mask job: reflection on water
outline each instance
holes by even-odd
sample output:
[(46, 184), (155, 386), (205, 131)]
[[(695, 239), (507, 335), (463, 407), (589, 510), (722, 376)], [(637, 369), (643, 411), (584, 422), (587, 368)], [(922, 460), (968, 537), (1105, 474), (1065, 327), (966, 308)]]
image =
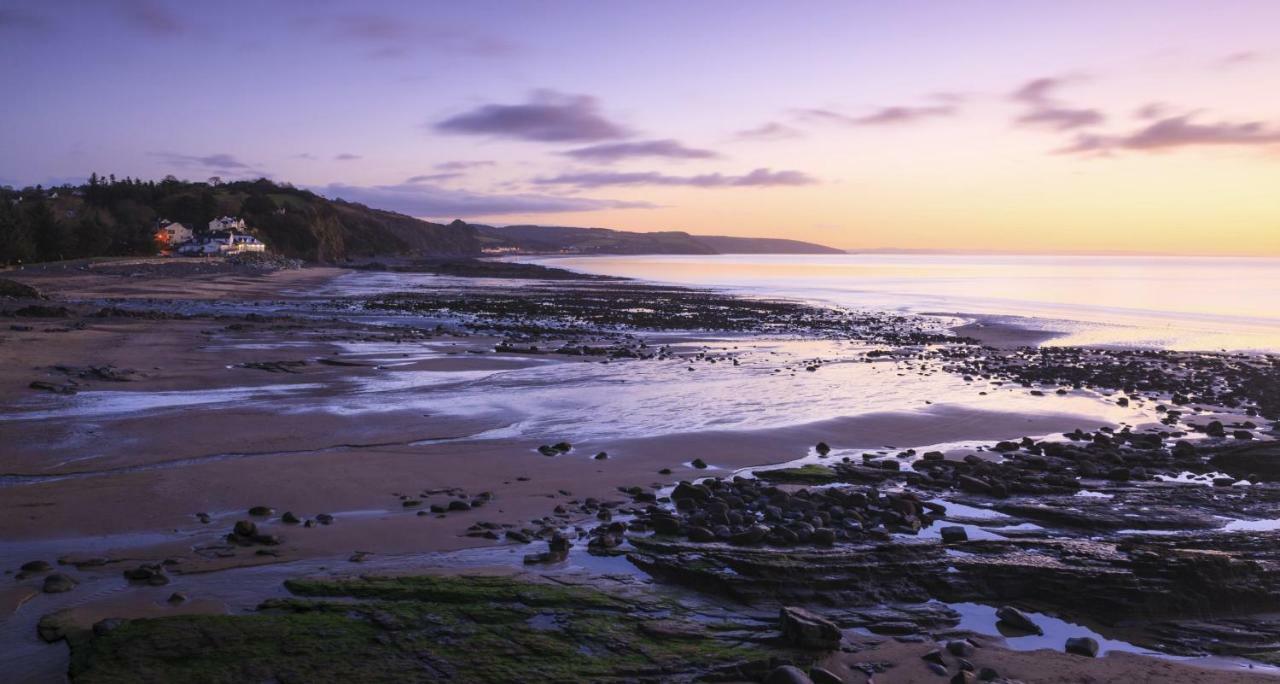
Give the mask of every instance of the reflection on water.
[(1273, 305), (1280, 297), (1280, 258), (922, 255), (723, 255), (719, 256), (637, 256), (521, 259), (586, 272), (684, 284), (729, 288), (750, 294), (790, 296), (874, 309), (1009, 315), (1051, 319), (1046, 328), (1067, 333), (1052, 344), (1122, 344), (1182, 349), (1280, 350), (1280, 310)]

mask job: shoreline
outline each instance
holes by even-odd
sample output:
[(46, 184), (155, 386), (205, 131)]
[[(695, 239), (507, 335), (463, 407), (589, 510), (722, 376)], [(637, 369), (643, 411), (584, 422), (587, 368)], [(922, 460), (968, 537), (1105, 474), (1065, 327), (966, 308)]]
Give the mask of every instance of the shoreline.
[[(821, 441), (841, 459), (947, 445), (947, 459), (983, 453), (1001, 439), (1050, 438), (1063, 432), (1161, 428), (1154, 400), (1136, 396), (1123, 410), (1101, 388), (1042, 397), (1015, 382), (961, 380), (955, 360), (920, 350), (949, 345), (947, 336), (914, 329), (911, 317), (823, 313), (780, 303), (744, 302), (691, 289), (613, 282), (459, 284), (457, 279), (414, 278), (412, 295), (316, 296), (357, 271), (323, 268), (253, 274), (233, 270), (178, 278), (80, 272), (24, 275), (22, 279), (49, 293), (41, 305), (69, 310), (49, 318), (14, 317), (0, 344), (15, 362), (0, 368), (6, 416), (0, 423), (0, 440), (20, 446), (0, 462), (5, 515), (0, 521), (4, 567), (13, 569), (39, 554), (90, 587), (120, 584), (120, 570), (174, 558), (165, 573), (193, 598), (187, 608), (113, 602), (115, 618), (221, 610), (199, 596), (201, 579), (299, 562), (352, 566), (405, 554), (508, 547), (502, 530), (575, 528), (584, 540), (596, 515), (581, 508), (587, 498), (627, 509), (620, 487), (653, 485), (662, 493), (679, 482), (796, 462)], [(636, 392), (730, 427), (672, 431), (662, 411), (645, 412), (646, 398), (625, 406), (631, 421), (654, 421), (648, 435), (614, 433), (578, 440), (564, 453), (546, 457), (536, 450), (582, 429), (546, 405), (561, 391), (596, 398), (562, 407), (572, 413)], [(732, 331), (647, 330), (632, 323), (667, 314), (599, 307), (601, 293), (608, 297), (666, 297), (684, 316), (736, 326)], [(251, 506), (276, 509), (258, 524), (283, 543), (240, 547), (219, 542)], [(32, 579), (3, 594), (5, 612), (31, 626), (47, 598)], [(981, 329), (992, 353), (1035, 337), (1032, 331), (987, 324)], [(545, 318), (527, 303), (549, 297), (578, 312), (572, 324)], [(47, 667), (53, 652), (26, 632), (23, 651)], [(324, 512), (336, 520), (309, 528), (278, 521), (285, 510), (309, 520)], [(877, 384), (895, 390), (857, 402), (848, 388)], [(721, 412), (698, 407), (697, 392), (720, 392)], [(462, 498), (474, 511), (433, 513), (429, 507)], [(75, 392), (63, 396), (26, 387), (36, 379)], [(1202, 411), (1229, 424), (1247, 422), (1242, 413)], [(769, 406), (779, 412), (754, 429), (752, 413)], [(742, 306), (741, 319), (721, 314), (723, 306)], [(1248, 430), (1265, 444), (1271, 437), (1261, 428)], [(691, 386), (687, 399), (670, 391)], [(1026, 372), (1014, 363), (1000, 372)]]

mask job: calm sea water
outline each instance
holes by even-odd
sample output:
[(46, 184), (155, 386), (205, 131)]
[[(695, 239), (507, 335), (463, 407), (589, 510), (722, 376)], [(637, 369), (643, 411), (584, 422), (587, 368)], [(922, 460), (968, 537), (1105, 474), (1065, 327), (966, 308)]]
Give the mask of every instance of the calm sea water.
[(1036, 319), (1017, 323), (1065, 333), (1048, 344), (1104, 344), (1194, 350), (1251, 350), (1280, 351), (1280, 258), (1094, 256), (872, 255), (765, 255), (653, 256), (550, 257), (529, 260), (578, 271), (672, 283), (706, 286), (753, 294), (795, 297), (857, 307), (913, 312)]

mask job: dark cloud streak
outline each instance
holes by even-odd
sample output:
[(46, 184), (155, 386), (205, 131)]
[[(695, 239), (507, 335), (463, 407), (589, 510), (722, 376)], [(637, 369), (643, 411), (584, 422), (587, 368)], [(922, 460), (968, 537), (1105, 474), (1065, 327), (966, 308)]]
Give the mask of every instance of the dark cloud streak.
[(1259, 146), (1280, 145), (1280, 127), (1257, 121), (1238, 123), (1227, 122), (1201, 123), (1192, 122), (1190, 114), (1162, 119), (1124, 135), (1112, 136), (1086, 134), (1078, 136), (1074, 143), (1058, 151), (1064, 154), (1084, 154), (1107, 155), (1119, 150), (1140, 151), (1158, 151), (1197, 146)]
[(773, 171), (767, 168), (759, 168), (743, 175), (726, 175), (718, 173), (689, 176), (676, 176), (653, 172), (591, 172), (562, 174), (554, 177), (535, 179), (536, 183), (546, 185), (568, 185), (580, 188), (595, 188), (611, 186), (679, 186), (704, 188), (801, 186), (814, 184), (818, 181), (804, 172), (790, 170)]
[(430, 126), (436, 131), (448, 134), (477, 135), (543, 142), (591, 142), (628, 137), (629, 133), (626, 128), (607, 119), (599, 113), (596, 100), (589, 96), (563, 94), (548, 90), (534, 91), (527, 104), (489, 104), (440, 121)]
[(1060, 131), (1065, 131), (1088, 127), (1103, 123), (1107, 117), (1099, 110), (1088, 108), (1075, 108), (1067, 106), (1053, 97), (1053, 93), (1072, 79), (1053, 77), (1044, 77), (1029, 81), (1012, 93), (1009, 98), (1026, 106), (1025, 112), (1016, 119), (1016, 123), (1023, 125), (1045, 127)]
[(673, 139), (663, 139), (596, 145), (567, 151), (561, 154), (582, 161), (604, 163), (612, 163), (623, 159), (639, 157), (656, 157), (670, 159), (712, 159), (720, 157), (715, 151), (688, 147)]

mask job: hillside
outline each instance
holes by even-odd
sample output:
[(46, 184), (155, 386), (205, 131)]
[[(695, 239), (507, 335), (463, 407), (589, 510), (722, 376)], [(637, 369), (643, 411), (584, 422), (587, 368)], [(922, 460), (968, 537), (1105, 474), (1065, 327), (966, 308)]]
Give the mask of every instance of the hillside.
[(398, 256), (417, 257), (479, 256), (485, 248), (527, 253), (630, 254), (750, 254), (773, 253), (807, 254), (840, 253), (825, 246), (793, 240), (692, 235), (679, 231), (642, 233), (599, 228), (522, 225), (498, 227), (454, 221), (445, 225), (323, 196), (306, 190), (264, 179), (223, 183), (187, 182), (170, 177), (158, 182), (93, 176), (87, 184), (17, 190), (0, 186), (0, 264), (52, 261), (85, 257), (154, 255), (154, 230), (160, 220), (181, 222), (200, 232), (217, 216), (241, 217), (272, 252), (309, 261), (338, 262)]
[(774, 238), (749, 238), (743, 237), (694, 235), (694, 240), (708, 246), (719, 254), (843, 254), (845, 251), (823, 245), (795, 240)]
[(790, 254), (839, 254), (841, 250), (806, 242), (782, 239), (692, 235), (686, 232), (676, 231), (645, 233), (598, 228), (522, 225), (499, 227), (475, 225), (482, 245), (489, 248), (503, 247), (528, 252), (559, 252), (570, 251), (583, 254), (757, 254), (769, 253)]
[(151, 235), (158, 220), (178, 221), (201, 232), (211, 219), (225, 215), (242, 217), (270, 250), (287, 256), (322, 262), (387, 255), (444, 256), (480, 254), (480, 244), (473, 229), (459, 222), (443, 225), (339, 200), (330, 200), (303, 189), (264, 180), (212, 184), (181, 181), (170, 177), (160, 182), (109, 178), (99, 179), (95, 174), (87, 185), (16, 189), (0, 188), (0, 264), (104, 256), (129, 256), (151, 254), (157, 249)]

